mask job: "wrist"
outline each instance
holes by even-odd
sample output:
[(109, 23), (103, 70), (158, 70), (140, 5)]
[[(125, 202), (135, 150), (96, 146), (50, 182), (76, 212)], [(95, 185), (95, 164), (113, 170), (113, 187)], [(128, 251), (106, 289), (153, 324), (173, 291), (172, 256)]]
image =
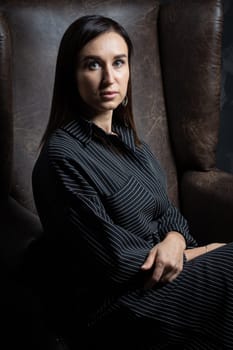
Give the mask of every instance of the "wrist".
[(171, 231), (167, 233), (166, 238), (174, 238), (178, 239), (176, 238), (180, 239), (183, 244), (183, 248), (185, 251), (186, 247), (186, 241), (182, 234), (179, 232), (175, 231)]

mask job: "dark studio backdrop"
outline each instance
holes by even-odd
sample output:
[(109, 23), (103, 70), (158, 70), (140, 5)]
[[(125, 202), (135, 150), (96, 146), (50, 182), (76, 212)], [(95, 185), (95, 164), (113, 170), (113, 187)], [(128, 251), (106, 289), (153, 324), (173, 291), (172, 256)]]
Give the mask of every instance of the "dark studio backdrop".
[[(221, 97), (221, 118), (220, 123), (219, 142), (217, 150), (217, 164), (219, 168), (231, 173), (233, 173), (233, 0), (223, 0), (224, 20), (223, 32), (222, 45), (222, 74)], [(161, 3), (168, 3), (175, 0), (160, 0)]]

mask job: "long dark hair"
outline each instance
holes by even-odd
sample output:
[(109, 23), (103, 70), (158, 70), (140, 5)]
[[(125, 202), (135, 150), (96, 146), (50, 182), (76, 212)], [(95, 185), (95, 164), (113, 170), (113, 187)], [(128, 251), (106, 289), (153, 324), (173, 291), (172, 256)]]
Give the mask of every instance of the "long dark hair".
[[(117, 22), (110, 18), (99, 15), (88, 15), (79, 18), (70, 25), (63, 35), (60, 45), (57, 58), (53, 94), (49, 121), (46, 129), (41, 141), (41, 145), (45, 142), (54, 130), (64, 125), (71, 120), (86, 114), (87, 107), (80, 96), (77, 88), (76, 77), (76, 71), (78, 59), (78, 55), (81, 50), (89, 41), (106, 32), (113, 31), (122, 36), (126, 43), (128, 48), (129, 66), (133, 48), (131, 40), (125, 29)], [(121, 104), (113, 111), (113, 118), (114, 122), (133, 129), (136, 143), (140, 143), (136, 132), (132, 109), (131, 77), (130, 76), (127, 90), (128, 104), (124, 108)]]

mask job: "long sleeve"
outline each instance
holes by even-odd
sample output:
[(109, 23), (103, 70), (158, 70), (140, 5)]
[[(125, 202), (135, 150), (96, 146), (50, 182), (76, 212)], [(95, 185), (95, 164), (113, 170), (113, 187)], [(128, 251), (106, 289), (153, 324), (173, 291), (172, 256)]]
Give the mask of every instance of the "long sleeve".
[(179, 210), (170, 203), (170, 204), (164, 214), (159, 218), (158, 223), (158, 232), (162, 240), (166, 234), (171, 231), (176, 231), (181, 233), (185, 239), (186, 241), (186, 246), (190, 248), (193, 247), (197, 246), (197, 242), (196, 241), (189, 232), (189, 229), (187, 221), (181, 214)]
[(162, 182), (163, 191), (160, 192), (160, 198), (164, 197), (164, 203), (166, 203), (166, 207), (165, 207), (163, 212), (160, 216), (156, 218), (157, 222), (156, 224), (157, 228), (157, 232), (161, 240), (163, 240), (166, 234), (171, 231), (176, 231), (182, 234), (185, 238), (187, 247), (196, 247), (197, 243), (193, 236), (189, 233), (189, 226), (187, 221), (178, 208), (173, 205), (169, 199), (167, 194), (167, 190), (166, 175), (164, 171), (157, 160), (147, 144), (144, 144), (145, 148), (144, 147), (146, 157), (145, 158), (148, 164), (148, 170), (150, 166), (154, 172), (160, 179), (161, 184)]

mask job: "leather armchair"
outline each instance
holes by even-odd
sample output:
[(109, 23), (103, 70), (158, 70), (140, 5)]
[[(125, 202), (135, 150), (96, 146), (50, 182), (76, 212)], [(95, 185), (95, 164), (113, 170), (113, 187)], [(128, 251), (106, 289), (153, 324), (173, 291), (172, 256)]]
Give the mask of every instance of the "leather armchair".
[[(123, 2), (99, 0), (92, 1), (64, 0), (1, 0), (0, 5), (0, 200), (1, 215), (0, 220), (0, 257), (6, 280), (6, 290), (15, 284), (15, 294), (7, 305), (13, 306), (19, 295), (23, 295), (20, 308), (10, 307), (11, 313), (24, 314), (25, 310), (36, 309), (33, 315), (37, 320), (40, 316), (40, 302), (19, 277), (30, 247), (43, 233), (33, 200), (31, 184), (31, 173), (37, 155), (39, 142), (48, 120), (53, 84), (56, 56), (60, 39), (68, 25), (79, 16), (90, 13), (100, 13), (114, 18), (124, 25), (133, 39), (135, 50), (133, 61), (133, 92), (134, 110), (139, 133), (151, 146), (167, 173), (168, 189), (171, 200), (178, 206), (189, 221), (192, 234), (202, 243), (214, 241), (231, 241), (233, 222), (233, 176), (218, 169), (216, 165), (216, 150), (218, 143), (221, 79), (221, 47), (223, 12), (221, 0), (177, 0), (163, 5), (155, 0), (127, 0)], [(39, 324), (33, 337), (39, 337), (42, 332)], [(20, 332), (25, 333), (23, 326)], [(45, 343), (42, 348), (46, 349)]]

